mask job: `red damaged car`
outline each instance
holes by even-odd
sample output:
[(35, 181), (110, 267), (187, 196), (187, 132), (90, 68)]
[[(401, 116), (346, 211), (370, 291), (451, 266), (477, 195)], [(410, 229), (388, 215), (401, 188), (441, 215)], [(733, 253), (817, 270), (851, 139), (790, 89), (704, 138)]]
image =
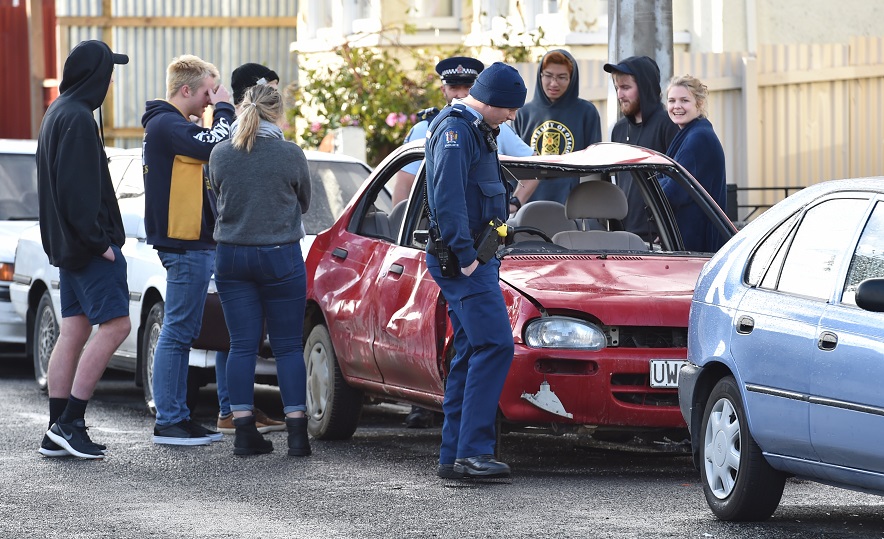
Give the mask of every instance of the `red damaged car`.
[[(732, 224), (703, 188), (678, 164), (658, 153), (629, 145), (602, 143), (572, 154), (500, 159), (510, 181), (581, 176), (581, 182), (564, 205), (545, 201), (527, 203), (510, 220), (514, 242), (499, 249), (501, 287), (509, 312), (516, 352), (499, 404), (500, 432), (538, 428), (550, 432), (578, 431), (610, 443), (642, 437), (648, 442), (673, 434), (688, 437), (677, 398), (678, 372), (686, 357), (688, 315), (695, 282), (710, 253), (685, 252), (674, 215), (657, 180), (667, 175), (688, 191), (724, 240), (736, 233)], [(423, 142), (413, 142), (394, 151), (374, 171), (333, 226), (317, 236), (307, 257), (308, 294), (304, 336), (308, 379), (307, 403), (310, 434), (321, 439), (346, 439), (354, 433), (365, 399), (405, 402), (441, 411), (448, 362), (454, 353), (444, 297), (426, 269), (424, 249), (428, 238), (424, 172), (422, 165), (408, 200), (393, 205), (392, 190), (406, 164), (423, 159)], [(641, 235), (621, 229), (627, 209), (626, 184), (640, 192), (646, 207), (631, 210), (645, 213), (649, 230)]]

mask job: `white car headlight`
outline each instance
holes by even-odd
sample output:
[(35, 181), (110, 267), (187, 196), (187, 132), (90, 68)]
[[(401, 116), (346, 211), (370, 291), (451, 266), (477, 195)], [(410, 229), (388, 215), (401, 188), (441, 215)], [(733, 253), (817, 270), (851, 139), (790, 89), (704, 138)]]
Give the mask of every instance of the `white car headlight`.
[(597, 351), (606, 347), (607, 342), (604, 332), (597, 326), (579, 319), (557, 316), (552, 316), (537, 319), (529, 323), (525, 331), (525, 340), (528, 345), (535, 348), (570, 349), (576, 349)]

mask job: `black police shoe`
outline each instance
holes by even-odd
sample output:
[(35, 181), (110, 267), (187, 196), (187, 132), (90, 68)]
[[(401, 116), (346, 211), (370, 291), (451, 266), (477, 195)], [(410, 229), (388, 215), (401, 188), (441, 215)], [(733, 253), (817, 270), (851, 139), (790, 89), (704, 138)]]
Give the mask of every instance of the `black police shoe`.
[(412, 406), (411, 412), (406, 416), (404, 423), (407, 428), (430, 428), (434, 426), (434, 412), (417, 406)]
[(481, 455), (479, 456), (456, 459), (453, 467), (453, 471), (461, 474), (467, 478), (506, 478), (511, 476), (511, 468), (505, 463), (495, 460), (492, 455)]
[(455, 472), (453, 464), (439, 464), (437, 470), (437, 476), (443, 479), (463, 479), (464, 476), (462, 472)]

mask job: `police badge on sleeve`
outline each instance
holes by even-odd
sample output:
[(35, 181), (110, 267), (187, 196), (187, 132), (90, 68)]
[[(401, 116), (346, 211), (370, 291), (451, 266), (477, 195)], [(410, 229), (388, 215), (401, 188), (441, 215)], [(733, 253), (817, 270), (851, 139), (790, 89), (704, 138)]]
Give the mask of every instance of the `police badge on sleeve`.
[(450, 129), (444, 132), (444, 148), (459, 148), (458, 133), (455, 129)]

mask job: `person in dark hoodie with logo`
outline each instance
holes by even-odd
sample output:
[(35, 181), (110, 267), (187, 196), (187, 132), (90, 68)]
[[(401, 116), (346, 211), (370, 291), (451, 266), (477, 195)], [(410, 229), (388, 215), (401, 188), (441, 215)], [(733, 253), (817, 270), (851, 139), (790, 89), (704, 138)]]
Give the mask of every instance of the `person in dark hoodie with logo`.
[[(514, 128), (517, 134), (540, 155), (557, 155), (584, 149), (590, 145), (601, 141), (600, 117), (597, 108), (588, 101), (579, 98), (579, 81), (577, 64), (571, 54), (564, 50), (558, 49), (546, 53), (542, 59), (537, 74), (534, 98), (517, 112), (514, 122)], [(571, 191), (579, 182), (579, 177), (537, 181), (522, 181), (513, 194), (519, 200), (550, 200), (564, 203)]]
[[(229, 92), (217, 82), (219, 72), (215, 66), (193, 55), (185, 55), (174, 59), (166, 69), (166, 100), (157, 99), (148, 102), (141, 122), (144, 127), (143, 154), (147, 243), (153, 245), (167, 273), (164, 320), (155, 351), (152, 389), (157, 411), (153, 442), (159, 444), (190, 446), (206, 445), (224, 436), (192, 421), (186, 399), (190, 347), (200, 332), (206, 294), (215, 262), (215, 243), (212, 237), (214, 218), (202, 170), (214, 147), (229, 137), (234, 111)], [(213, 126), (205, 128), (191, 121), (190, 116), (202, 117), (207, 105), (214, 105)]]
[[(612, 80), (623, 117), (618, 120), (612, 129), (611, 141), (639, 146), (665, 153), (679, 129), (670, 119), (662, 102), (659, 67), (654, 60), (646, 56), (632, 56), (616, 64), (604, 64), (604, 70), (611, 74)], [(626, 194), (628, 203), (628, 214), (623, 223), (624, 229), (637, 234), (647, 241), (652, 241), (657, 235), (656, 229), (649, 220), (649, 214), (642, 195), (638, 188), (633, 189), (631, 175), (622, 173), (617, 175), (617, 183)]]
[[(84, 415), (89, 400), (113, 353), (130, 332), (127, 263), (120, 250), (125, 240), (125, 232), (108, 167), (104, 144), (93, 114), (102, 104), (113, 80), (114, 65), (128, 64), (128, 55), (112, 53), (108, 45), (99, 40), (79, 42), (65, 61), (59, 96), (48, 108), (41, 125), (36, 156), (38, 177), (39, 219), (42, 243), (51, 263), (58, 267), (62, 316), (60, 334), (51, 355), (47, 374), (50, 414), (49, 427), (38, 451), (46, 457), (73, 456), (91, 459), (103, 458), (106, 447), (92, 442), (86, 431)], [(95, 336), (89, 340), (94, 325), (99, 325)]]

